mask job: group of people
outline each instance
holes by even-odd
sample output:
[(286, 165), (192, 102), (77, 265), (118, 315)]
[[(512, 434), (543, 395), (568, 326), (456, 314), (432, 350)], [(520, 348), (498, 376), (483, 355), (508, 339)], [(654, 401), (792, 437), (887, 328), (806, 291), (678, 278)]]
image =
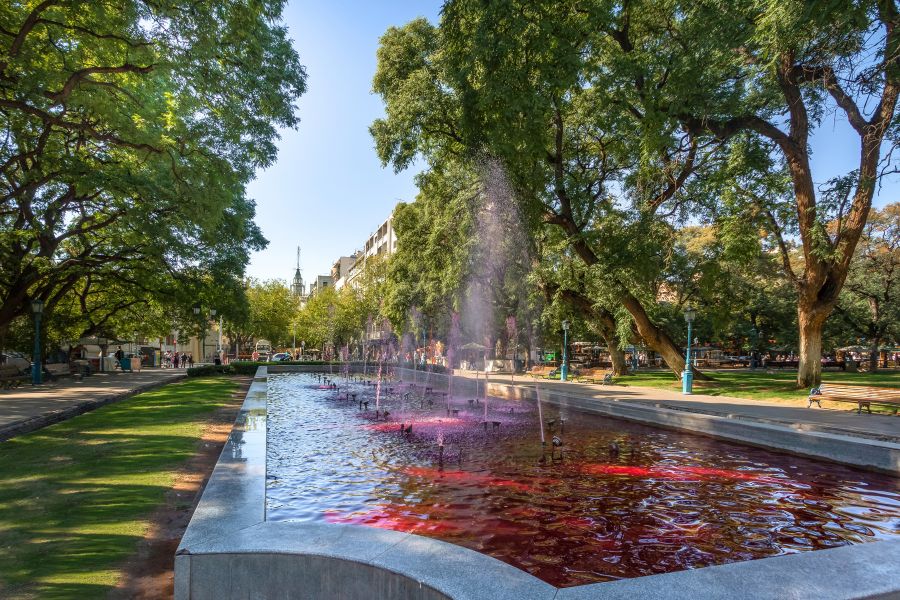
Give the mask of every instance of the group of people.
[(191, 353), (172, 351), (167, 350), (163, 357), (163, 368), (186, 368), (194, 366), (194, 360)]

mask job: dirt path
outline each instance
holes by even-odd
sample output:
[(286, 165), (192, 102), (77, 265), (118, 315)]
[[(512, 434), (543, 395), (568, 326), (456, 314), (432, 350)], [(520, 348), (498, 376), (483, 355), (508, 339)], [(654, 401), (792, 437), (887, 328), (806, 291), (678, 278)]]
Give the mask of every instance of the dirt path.
[(171, 599), (173, 595), (174, 575), (173, 569), (175, 552), (205, 486), (231, 430), (235, 418), (251, 382), (250, 378), (240, 378), (240, 384), (227, 405), (212, 414), (202, 436), (197, 453), (184, 464), (177, 475), (174, 486), (167, 494), (164, 503), (150, 516), (150, 526), (144, 539), (140, 542), (136, 551), (124, 564), (122, 576), (117, 586), (110, 594), (110, 600), (138, 599), (143, 600)]

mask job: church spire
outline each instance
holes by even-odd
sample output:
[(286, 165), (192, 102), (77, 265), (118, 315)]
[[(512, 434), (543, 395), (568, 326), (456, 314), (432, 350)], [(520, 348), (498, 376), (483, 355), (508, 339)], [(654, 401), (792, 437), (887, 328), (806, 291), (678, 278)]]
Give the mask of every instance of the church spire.
[(304, 297), (304, 286), (300, 266), (300, 248), (298, 245), (297, 250), (297, 264), (291, 288), (293, 294), (299, 297)]

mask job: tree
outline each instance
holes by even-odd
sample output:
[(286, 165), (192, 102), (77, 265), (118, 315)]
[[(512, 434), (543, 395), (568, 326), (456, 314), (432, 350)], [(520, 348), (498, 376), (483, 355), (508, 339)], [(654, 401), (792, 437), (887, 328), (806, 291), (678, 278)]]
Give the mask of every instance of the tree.
[(866, 338), (870, 347), (870, 369), (873, 373), (878, 367), (879, 347), (887, 340), (897, 341), (900, 337), (900, 203), (893, 203), (881, 210), (873, 209), (857, 247), (844, 290), (836, 308), (838, 313), (857, 335)]
[(267, 339), (276, 347), (287, 346), (292, 340), (292, 324), (299, 309), (298, 299), (291, 292), (287, 285), (279, 280), (258, 281), (252, 278), (244, 284), (248, 310), (244, 317), (225, 320), (225, 333), (235, 346), (239, 354), (242, 348), (248, 348), (258, 339)]
[[(625, 176), (614, 181), (652, 217), (658, 199), (671, 208), (699, 205), (688, 190), (701, 170), (718, 168), (747, 142), (763, 148), (754, 167), (758, 175), (786, 172), (791, 201), (789, 221), (774, 222), (768, 227), (783, 252), (782, 265), (797, 291), (801, 362), (797, 383), (805, 388), (819, 382), (822, 326), (836, 302), (869, 211), (878, 177), (893, 170), (890, 150), (884, 154), (882, 145), (896, 143), (896, 104), (900, 88), (897, 35), (898, 9), (893, 1), (807, 3), (798, 1), (732, 2), (727, 5), (672, 2), (586, 2), (573, 5), (555, 0), (490, 4), (470, 0), (451, 0), (444, 6), (438, 64), (443, 64), (462, 107), (456, 133), (465, 145), (469, 135), (501, 157), (512, 172), (531, 172), (541, 180), (542, 152), (556, 171), (548, 186), (557, 195), (548, 217), (566, 228), (580, 254), (593, 263), (596, 250), (574, 207), (594, 205), (576, 202), (572, 190), (587, 189), (599, 170), (578, 147), (596, 148), (593, 157), (616, 157), (615, 140), (627, 142), (618, 168)], [(860, 138), (860, 158), (835, 185), (816, 190), (810, 159), (811, 134), (831, 114), (843, 119)], [(627, 277), (615, 274), (609, 281), (648, 341), (669, 346), (641, 311), (644, 303)], [(795, 227), (804, 259), (797, 272), (788, 257), (788, 236)], [(573, 118), (580, 98), (593, 119)], [(432, 123), (421, 119), (413, 135), (429, 134)], [(578, 166), (591, 178), (576, 177)], [(625, 292), (635, 294), (640, 307)]]
[[(733, 3), (728, 11), (703, 7), (689, 8), (677, 18), (678, 39), (696, 49), (712, 47), (715, 51), (703, 54), (704, 62), (673, 77), (680, 80), (681, 98), (664, 108), (690, 128), (709, 131), (722, 140), (746, 135), (769, 147), (775, 162), (760, 164), (762, 172), (786, 170), (791, 211), (785, 212), (770, 204), (771, 189), (755, 195), (755, 185), (744, 191), (769, 219), (768, 228), (780, 247), (784, 272), (796, 289), (800, 348), (799, 387), (817, 386), (821, 373), (822, 330), (847, 278), (857, 244), (863, 233), (879, 178), (892, 166), (882, 164), (884, 143), (896, 144), (897, 99), (900, 92), (900, 66), (898, 62), (900, 14), (894, 1), (811, 3), (770, 0), (766, 2)], [(859, 138), (859, 160), (829, 184), (817, 190), (811, 159), (811, 137), (818, 126), (831, 117), (842, 119)], [(640, 19), (642, 5), (636, 4), (623, 9), (618, 30), (627, 37), (632, 19)], [(793, 229), (798, 235), (804, 261), (795, 267), (790, 258), (788, 236)]]
[(91, 274), (147, 294), (165, 295), (172, 277), (193, 286), (209, 273), (213, 279), (241, 280), (250, 250), (262, 248), (266, 242), (253, 222), (254, 203), (245, 196), (245, 186), (257, 168), (273, 163), (278, 128), (296, 126), (293, 103), (305, 88), (305, 74), (280, 22), (282, 0), (228, 0), (214, 4), (174, 0), (170, 2), (71, 2), (48, 0), (39, 3), (5, 3), (0, 6), (0, 112), (5, 130), (0, 154), (0, 327), (27, 312), (30, 298), (40, 298), (51, 311)]
[(453, 314), (459, 315), (460, 336), (494, 348), (499, 340), (501, 353), (506, 353), (508, 344), (521, 333), (519, 325), (531, 321), (532, 309), (527, 280), (533, 251), (517, 208), (501, 185), (467, 163), (449, 160), (418, 177), (419, 192), (414, 203), (398, 205), (393, 216), (398, 249), (390, 258), (383, 313), (389, 317), (395, 331), (414, 334), (417, 340), (425, 331), (432, 337), (449, 340)]
[[(498, 159), (505, 174), (513, 183), (527, 220), (562, 229), (575, 255), (591, 269), (612, 303), (623, 308), (648, 346), (660, 353), (674, 372), (681, 373), (685, 359), (667, 331), (654, 322), (652, 287), (648, 285), (666, 250), (653, 246), (656, 237), (666, 238), (666, 217), (685, 218), (688, 179), (707, 166), (717, 154), (720, 144), (699, 139), (673, 121), (658, 123), (610, 92), (609, 70), (622, 52), (606, 42), (594, 44), (587, 33), (596, 29), (596, 7), (585, 12), (549, 3), (515, 2), (513, 7), (460, 0), (446, 3), (441, 28), (435, 29), (421, 19), (388, 31), (382, 39), (374, 88), (386, 100), (387, 116), (373, 124), (372, 131), (381, 159), (403, 169), (417, 153), (422, 153), (433, 167), (457, 155), (482, 164)], [(646, 132), (654, 138), (652, 148), (642, 153), (643, 141), (635, 132)]]

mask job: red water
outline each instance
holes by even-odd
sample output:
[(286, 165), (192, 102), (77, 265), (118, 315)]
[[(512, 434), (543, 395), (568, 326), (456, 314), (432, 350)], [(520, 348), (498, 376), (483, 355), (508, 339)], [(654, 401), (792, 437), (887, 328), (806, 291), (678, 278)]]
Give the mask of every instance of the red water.
[[(270, 376), (267, 515), (269, 520), (317, 520), (414, 532), (478, 550), (525, 570), (557, 587), (679, 570), (856, 543), (900, 535), (900, 487), (894, 478), (575, 412), (561, 415), (557, 407), (543, 405), (544, 420), (567, 418), (562, 432), (558, 424), (545, 437), (560, 436), (564, 446), (552, 452), (542, 445), (535, 406), (491, 400), (488, 417), (501, 425), (485, 429), (481, 421), (483, 406), (469, 405), (466, 398), (453, 401), (460, 415), (447, 418), (445, 405), (422, 409), (415, 392), (407, 403), (394, 395), (381, 401), (391, 414), (388, 421), (374, 419), (374, 411), (360, 412), (356, 401), (338, 400), (338, 392), (318, 390), (309, 376)], [(360, 386), (352, 391), (362, 397), (374, 391)]]

